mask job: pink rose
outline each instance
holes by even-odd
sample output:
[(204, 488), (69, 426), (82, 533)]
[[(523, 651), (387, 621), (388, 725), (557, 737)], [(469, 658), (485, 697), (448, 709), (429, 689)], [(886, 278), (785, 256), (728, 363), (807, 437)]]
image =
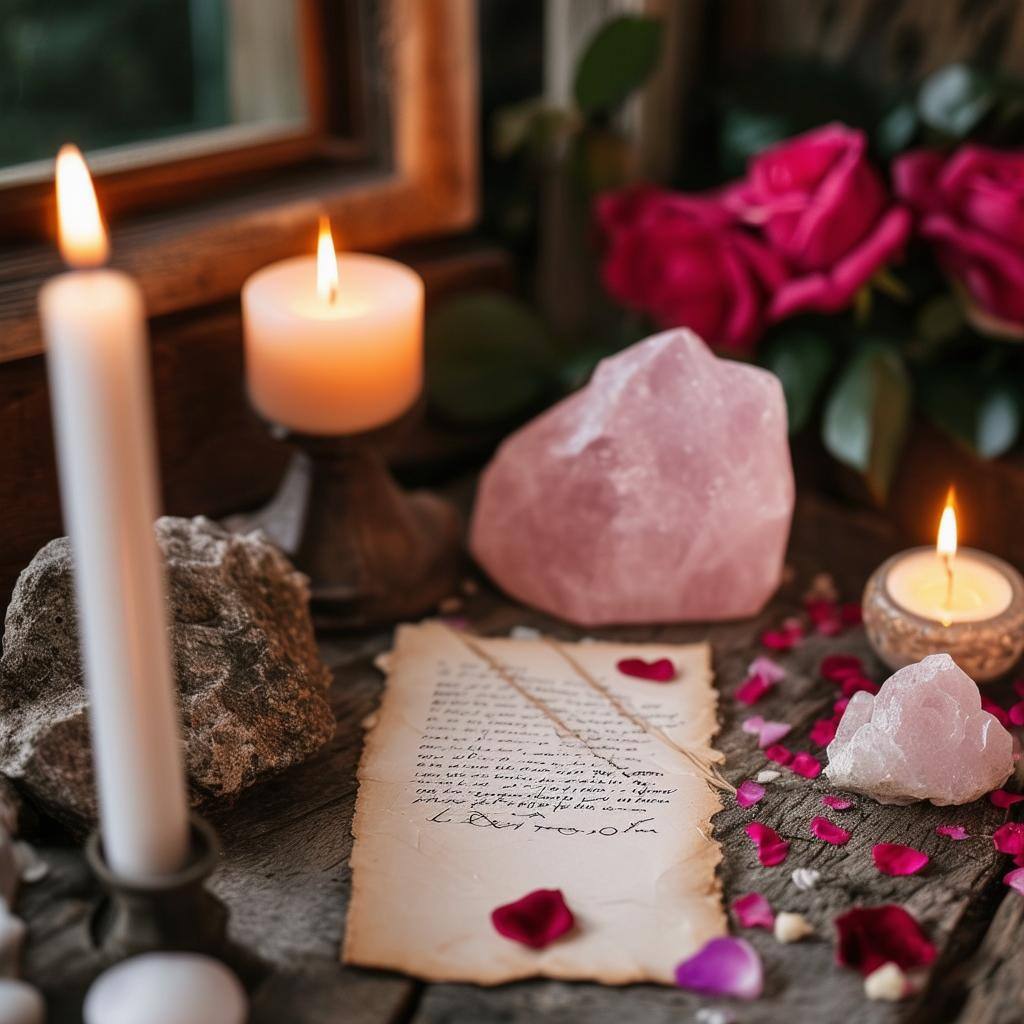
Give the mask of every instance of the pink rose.
[(758, 340), (765, 323), (764, 311), (774, 289), (780, 286), (785, 276), (781, 260), (768, 248), (744, 230), (715, 198), (682, 195), (646, 187), (605, 195), (598, 201), (597, 216), (606, 238), (607, 248), (602, 267), (602, 278), (607, 291), (623, 305), (652, 316), (662, 327), (687, 326), (700, 335), (710, 346), (737, 351), (747, 350)]
[(768, 315), (774, 321), (804, 310), (834, 312), (849, 305), (858, 289), (903, 248), (910, 229), (910, 211), (891, 203), (882, 179), (867, 160), (865, 134), (838, 124), (826, 125), (768, 149), (751, 161), (746, 182), (729, 190), (724, 201), (748, 223), (761, 226), (769, 242), (788, 262), (791, 277), (775, 292)]
[[(920, 215), (919, 234), (934, 243), (938, 260), (947, 274), (960, 282), (983, 315), (1018, 328), (1024, 324), (1024, 153), (999, 151), (968, 144), (947, 158), (937, 152), (921, 151), (906, 154), (893, 165), (893, 178), (897, 193)], [(985, 322), (987, 329), (1001, 326)]]

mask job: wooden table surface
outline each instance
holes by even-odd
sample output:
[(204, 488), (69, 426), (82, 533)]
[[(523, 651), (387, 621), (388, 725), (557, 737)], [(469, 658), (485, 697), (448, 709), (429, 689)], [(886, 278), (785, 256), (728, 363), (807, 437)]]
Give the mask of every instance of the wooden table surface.
[[(807, 1022), (1020, 1024), (1024, 1017), (1024, 899), (1001, 884), (1008, 863), (987, 838), (1007, 816), (984, 800), (965, 808), (885, 807), (862, 798), (838, 819), (854, 833), (849, 844), (836, 848), (811, 838), (807, 827), (827, 786), (786, 772), (770, 786), (755, 815), (793, 843), (785, 866), (761, 869), (742, 827), (755, 816), (730, 804), (712, 822), (724, 854), (721, 872), (726, 902), (748, 891), (763, 891), (776, 909), (803, 912), (819, 931), (817, 937), (786, 947), (761, 930), (744, 932), (762, 954), (766, 972), (765, 995), (751, 1005), (702, 999), (680, 991), (653, 986), (611, 987), (536, 980), (487, 989), (465, 985), (425, 984), (403, 976), (339, 966), (338, 952), (351, 880), (348, 865), (362, 721), (378, 704), (383, 680), (371, 662), (390, 642), (385, 632), (354, 639), (323, 639), (323, 655), (334, 671), (332, 699), (339, 726), (333, 742), (310, 762), (245, 793), (235, 805), (207, 811), (225, 843), (223, 862), (211, 885), (230, 908), (232, 936), (264, 961), (267, 976), (254, 993), (253, 1024), (386, 1024), (486, 1024), (490, 1022), (588, 1022), (592, 1024), (676, 1024), (691, 1020), (702, 1005), (724, 1007), (745, 1024), (803, 1024)], [(807, 498), (798, 507), (790, 553), (791, 578), (757, 620), (712, 626), (632, 627), (588, 631), (592, 635), (627, 641), (684, 642), (710, 638), (721, 701), (719, 747), (726, 755), (726, 775), (736, 784), (767, 765), (739, 724), (750, 711), (732, 699), (764, 629), (798, 610), (801, 596), (815, 572), (830, 571), (846, 598), (856, 598), (872, 568), (899, 546), (880, 518)], [(924, 991), (901, 1005), (867, 1001), (859, 974), (834, 964), (832, 919), (853, 904), (905, 903), (941, 949)], [(30, 923), (24, 974), (48, 993), (51, 1024), (76, 1020), (74, 1001), (61, 987), (67, 970), (60, 937), (84, 925), (94, 890), (76, 849), (52, 846), (43, 850), (54, 869), (47, 880), (25, 888), (17, 909)], [(836, 688), (817, 679), (817, 665), (827, 652), (853, 652), (865, 658), (879, 681), (885, 676), (858, 628), (836, 638), (813, 637), (780, 659), (790, 674), (757, 708), (757, 713), (795, 723), (787, 743), (796, 749), (813, 749), (806, 736), (814, 720), (830, 712)], [(481, 635), (502, 635), (515, 625), (530, 625), (571, 641), (583, 632), (512, 603), (483, 584), (463, 611)], [(932, 861), (921, 874), (904, 878), (883, 877), (871, 864), (871, 845), (886, 841), (907, 843), (928, 852)], [(791, 882), (792, 869), (813, 866), (822, 876), (817, 889), (800, 893)], [(956, 843), (934, 834), (936, 824), (962, 823), (976, 839)]]

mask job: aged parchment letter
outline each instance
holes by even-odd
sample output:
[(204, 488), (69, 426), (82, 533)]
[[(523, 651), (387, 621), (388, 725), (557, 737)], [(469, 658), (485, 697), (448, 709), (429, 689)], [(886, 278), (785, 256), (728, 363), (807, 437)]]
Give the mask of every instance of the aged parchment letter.
[[(728, 928), (714, 872), (721, 852), (710, 836), (709, 819), (721, 806), (714, 782), (716, 715), (708, 646), (630, 645), (475, 638), (431, 623), (400, 627), (378, 722), (367, 734), (354, 824), (353, 889), (342, 959), (348, 962), (403, 971), (428, 979), (495, 984), (535, 975), (618, 984), (646, 981), (671, 983), (673, 966)], [(577, 929), (540, 952), (500, 936), (491, 926), (490, 911), (537, 888), (560, 888), (576, 917)], [(671, 657), (681, 670), (677, 681), (663, 685), (623, 676), (614, 666), (621, 657)]]

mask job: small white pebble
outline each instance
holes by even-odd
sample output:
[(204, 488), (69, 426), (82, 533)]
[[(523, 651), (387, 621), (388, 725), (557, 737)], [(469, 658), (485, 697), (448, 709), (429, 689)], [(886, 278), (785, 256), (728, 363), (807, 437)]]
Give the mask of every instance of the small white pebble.
[(776, 915), (774, 927), (774, 933), (776, 940), (782, 943), (791, 943), (796, 942), (814, 933), (814, 928), (800, 913), (782, 912)]
[(759, 772), (756, 777), (756, 781), (761, 784), (773, 782), (780, 777), (781, 773), (774, 770), (766, 769)]
[(719, 1008), (703, 1007), (696, 1011), (695, 1020), (698, 1024), (734, 1024), (735, 1018), (732, 1014), (725, 1010)]
[(26, 983), (16, 979), (0, 979), (0, 1020), (7, 1024), (43, 1024), (45, 1017), (45, 1005), (42, 997), (38, 991)]
[(794, 886), (801, 891), (807, 891), (815, 888), (821, 878), (820, 874), (817, 870), (805, 868), (797, 868), (792, 873), (791, 878)]
[(540, 631), (532, 627), (524, 626), (514, 626), (509, 633), (510, 638), (524, 640), (528, 640), (539, 639), (542, 635)]
[(896, 963), (890, 962), (880, 967), (865, 978), (864, 983), (865, 994), (870, 1000), (896, 1002), (901, 1000), (909, 994), (910, 988), (906, 975)]

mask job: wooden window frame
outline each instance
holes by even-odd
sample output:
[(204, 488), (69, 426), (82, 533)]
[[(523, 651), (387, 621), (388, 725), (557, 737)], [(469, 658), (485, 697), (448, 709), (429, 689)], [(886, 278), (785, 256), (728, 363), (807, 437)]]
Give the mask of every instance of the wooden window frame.
[[(232, 196), (171, 207), (124, 222), (110, 216), (114, 264), (130, 272), (140, 283), (150, 317), (174, 313), (237, 296), (245, 277), (269, 262), (313, 250), (316, 220), (321, 213), (331, 216), (341, 248), (380, 249), (418, 238), (465, 229), (476, 220), (478, 203), (476, 23), (473, 0), (380, 0), (390, 84), (390, 108), (387, 129), (388, 167), (367, 169), (354, 180), (351, 166), (329, 164), (275, 174), (270, 181)], [(6, 247), (0, 252), (0, 362), (38, 354), (42, 350), (35, 300), (41, 283), (62, 269), (55, 245), (50, 242)], [(186, 161), (152, 169), (168, 187), (197, 173), (213, 173), (210, 167)], [(36, 217), (52, 221), (52, 195)], [(290, 161), (306, 154), (304, 150), (281, 154)], [(230, 154), (215, 154), (197, 160), (223, 159)], [(97, 184), (103, 203), (105, 182)]]

